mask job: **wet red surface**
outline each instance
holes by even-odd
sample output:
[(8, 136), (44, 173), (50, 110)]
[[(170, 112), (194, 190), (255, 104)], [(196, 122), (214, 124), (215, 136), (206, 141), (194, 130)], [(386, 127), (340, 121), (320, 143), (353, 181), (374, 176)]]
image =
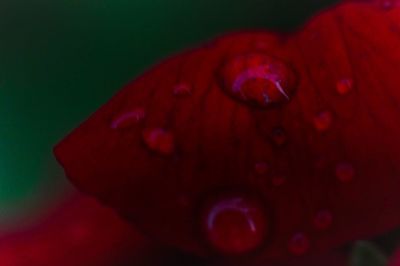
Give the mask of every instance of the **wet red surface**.
[[(200, 211), (209, 198), (233, 191), (241, 191), (259, 196), (260, 204), (264, 207), (270, 227), (257, 256), (258, 262), (307, 253), (316, 253), (342, 244), (354, 239), (372, 236), (394, 228), (400, 224), (400, 143), (398, 139), (400, 131), (400, 8), (395, 0), (388, 4), (375, 1), (347, 2), (319, 15), (297, 32), (290, 34), (280, 34), (265, 32), (246, 32), (224, 36), (207, 45), (173, 57), (158, 65), (128, 85), (57, 146), (55, 152), (70, 179), (83, 191), (97, 197), (105, 204), (112, 207), (151, 238), (204, 257), (215, 256), (201, 230)], [(141, 121), (119, 130), (112, 126), (115, 118), (142, 107), (146, 115)], [(149, 141), (148, 128), (169, 132), (161, 141)], [(176, 96), (176, 84), (190, 84), (190, 93), (181, 98)], [(314, 221), (322, 209), (330, 215), (328, 225)], [(274, 132), (278, 127), (285, 140), (277, 145)], [(259, 172), (260, 161), (269, 167)], [(269, 56), (265, 60), (253, 54)]]

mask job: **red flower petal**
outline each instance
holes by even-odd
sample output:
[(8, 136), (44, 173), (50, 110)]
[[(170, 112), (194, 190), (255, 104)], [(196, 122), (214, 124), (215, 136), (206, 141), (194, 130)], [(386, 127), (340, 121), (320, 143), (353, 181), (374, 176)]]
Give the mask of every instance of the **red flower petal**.
[(400, 249), (398, 249), (395, 253), (390, 260), (389, 265), (390, 266), (400, 266)]
[[(264, 206), (268, 223), (268, 234), (259, 248), (261, 260), (327, 249), (350, 240), (383, 232), (400, 224), (400, 140), (400, 77), (400, 8), (395, 4), (382, 6), (373, 1), (358, 3), (345, 3), (330, 10), (313, 19), (300, 31), (291, 35), (281, 35), (264, 32), (235, 34), (218, 39), (211, 45), (178, 55), (159, 65), (126, 87), (56, 147), (55, 153), (71, 180), (81, 189), (96, 196), (117, 210), (150, 235), (174, 246), (206, 257), (214, 254), (201, 230), (200, 215), (203, 204), (213, 197), (237, 191), (257, 195), (257, 206)], [(114, 119), (139, 108), (144, 108), (145, 117), (138, 123), (131, 123), (121, 131), (112, 126)], [(190, 92), (184, 97), (176, 97), (176, 87), (180, 84), (189, 84)], [(322, 209), (329, 214), (329, 222), (315, 221)], [(261, 161), (268, 166), (268, 171), (253, 171)], [(274, 132), (278, 127), (285, 141), (277, 141)], [(152, 138), (149, 129), (158, 130), (157, 138)]]
[(80, 196), (75, 196), (38, 224), (22, 231), (5, 236), (0, 239), (0, 261), (2, 266), (48, 266), (52, 265), (63, 266), (104, 266), (115, 265), (119, 261), (129, 258), (133, 261), (144, 259), (144, 254), (152, 248), (145, 238), (136, 232), (110, 209), (104, 208), (94, 200)]

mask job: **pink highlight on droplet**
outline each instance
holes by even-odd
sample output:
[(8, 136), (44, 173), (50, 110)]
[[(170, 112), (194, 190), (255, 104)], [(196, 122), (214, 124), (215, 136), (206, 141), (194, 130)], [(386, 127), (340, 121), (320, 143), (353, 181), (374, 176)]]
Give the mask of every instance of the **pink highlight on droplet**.
[(186, 96), (191, 95), (192, 91), (192, 87), (189, 84), (185, 83), (179, 83), (175, 85), (173, 89), (173, 94), (176, 96)]
[(143, 132), (143, 139), (148, 148), (160, 154), (165, 155), (169, 155), (173, 153), (175, 149), (174, 138), (172, 134), (164, 129), (160, 128), (154, 128), (150, 129), (145, 129)]
[(257, 249), (263, 244), (269, 228), (269, 221), (265, 213), (265, 208), (255, 198), (239, 195), (229, 195), (220, 197), (207, 203), (204, 208), (202, 218), (202, 232), (209, 245), (219, 253), (226, 255), (233, 255), (233, 256), (246, 254)]
[(267, 55), (263, 53), (251, 53), (233, 57), (225, 62), (219, 72), (219, 76), (221, 83), (221, 89), (235, 99), (252, 106), (265, 108), (281, 106), (283, 104), (290, 102), (297, 88), (297, 77), (290, 65), (279, 59)]
[(127, 112), (126, 112), (118, 116), (117, 117), (117, 118), (112, 121), (111, 126), (112, 129), (123, 129), (128, 128), (135, 125), (144, 119), (146, 114), (144, 109), (140, 107), (139, 107), (131, 111)]

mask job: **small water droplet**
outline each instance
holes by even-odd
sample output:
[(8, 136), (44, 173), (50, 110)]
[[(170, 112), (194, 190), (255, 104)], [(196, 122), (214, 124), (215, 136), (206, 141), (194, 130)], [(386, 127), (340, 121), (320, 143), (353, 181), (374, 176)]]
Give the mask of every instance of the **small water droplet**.
[(277, 127), (273, 129), (271, 133), (271, 137), (273, 141), (273, 143), (277, 146), (283, 146), (287, 141), (287, 135), (285, 129), (281, 127)]
[(379, 6), (384, 10), (389, 10), (400, 4), (400, 1), (398, 0), (378, 0)]
[(302, 255), (306, 253), (309, 250), (310, 246), (310, 241), (308, 237), (305, 233), (300, 232), (295, 234), (294, 234), (290, 240), (289, 239), (288, 247), (290, 252), (294, 255)]
[(172, 134), (172, 133), (160, 128), (154, 128), (152, 129), (145, 129), (143, 132), (143, 138), (145, 143), (148, 147), (149, 148), (154, 151), (164, 155), (169, 155), (173, 153), (175, 148), (174, 145), (174, 138)]
[(141, 121), (145, 118), (145, 111), (143, 108), (139, 107), (131, 111), (123, 113), (124, 114), (119, 115), (112, 121), (111, 126), (112, 129), (123, 129), (128, 128), (135, 125)]
[(278, 187), (284, 185), (286, 182), (286, 177), (282, 175), (276, 175), (272, 177), (271, 181), (274, 186)]
[(295, 92), (297, 85), (297, 78), (292, 68), (287, 64), (281, 60), (261, 53), (253, 53), (234, 57), (227, 61), (220, 70), (219, 75), (222, 89), (229, 95), (236, 99), (253, 106), (267, 108), (280, 105), (289, 102), (292, 98)]
[(332, 224), (333, 220), (333, 216), (330, 210), (321, 210), (317, 212), (314, 218), (314, 227), (318, 230), (325, 230), (329, 228)]
[(268, 172), (269, 166), (266, 162), (259, 162), (255, 164), (254, 167), (255, 172), (259, 175), (264, 175)]
[(192, 88), (189, 84), (185, 83), (178, 83), (180, 84), (176, 84), (173, 89), (173, 94), (177, 96), (187, 96), (191, 94), (192, 92)]
[(202, 230), (209, 244), (218, 252), (227, 255), (240, 255), (248, 253), (260, 247), (263, 243), (265, 239), (269, 224), (262, 204), (256, 199), (252, 197), (243, 195), (224, 195), (210, 201), (205, 205), (204, 212), (202, 218)]
[(323, 111), (319, 113), (314, 117), (314, 126), (316, 129), (317, 130), (322, 132), (327, 130), (331, 127), (333, 120), (333, 116), (331, 112), (329, 111)]
[(337, 92), (341, 95), (345, 95), (349, 93), (353, 88), (354, 82), (353, 80), (349, 78), (344, 78), (346, 79), (342, 79), (337, 82), (336, 87)]
[(335, 168), (336, 173), (336, 177), (337, 177), (339, 181), (344, 182), (348, 182), (352, 180), (354, 178), (355, 174), (355, 170), (352, 164), (351, 164), (347, 162), (341, 162), (336, 165), (336, 170)]

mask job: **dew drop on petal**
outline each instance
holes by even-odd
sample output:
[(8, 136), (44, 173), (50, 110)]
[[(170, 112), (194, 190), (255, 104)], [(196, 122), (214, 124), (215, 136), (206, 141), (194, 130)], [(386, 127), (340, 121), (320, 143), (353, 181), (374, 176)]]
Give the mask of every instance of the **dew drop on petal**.
[(310, 241), (308, 237), (305, 233), (300, 232), (295, 234), (294, 234), (289, 241), (288, 246), (289, 251), (294, 255), (302, 255), (306, 253), (309, 250), (310, 246)]
[(254, 166), (254, 171), (259, 175), (264, 175), (268, 172), (269, 166), (266, 162), (257, 162)]
[(248, 104), (252, 106), (266, 108), (280, 106), (288, 102), (293, 98), (297, 85), (297, 78), (292, 68), (285, 62), (279, 59), (260, 53), (252, 53), (234, 57), (226, 61), (220, 70), (218, 74), (223, 91), (235, 99)]
[(396, 6), (400, 5), (400, 1), (398, 0), (378, 0), (378, 3), (380, 7), (384, 10), (389, 10), (395, 7)]
[(329, 111), (321, 111), (323, 112), (319, 112), (314, 118), (314, 126), (316, 130), (322, 132), (327, 130), (331, 127), (333, 120), (333, 116), (331, 112)]
[(175, 85), (173, 89), (173, 94), (176, 96), (187, 96), (191, 94), (192, 92), (192, 88), (189, 84), (185, 83), (179, 83)]
[(333, 220), (333, 216), (331, 211), (327, 210), (321, 210), (316, 213), (316, 214), (313, 221), (314, 227), (318, 230), (325, 230), (329, 228), (332, 224)]
[(273, 142), (276, 146), (283, 146), (287, 141), (287, 135), (285, 130), (281, 127), (277, 127), (273, 129), (271, 133), (271, 137)]
[(353, 88), (354, 82), (353, 80), (349, 78), (345, 78), (338, 81), (336, 85), (336, 90), (339, 95), (345, 95), (349, 93)]
[(151, 129), (145, 129), (143, 132), (143, 139), (148, 148), (160, 154), (165, 155), (169, 155), (173, 153), (175, 148), (174, 145), (174, 138), (172, 134), (172, 133), (161, 128), (153, 128)]
[(119, 115), (112, 121), (111, 126), (112, 129), (125, 129), (134, 126), (145, 118), (145, 111), (143, 108), (139, 107), (134, 109), (133, 110)]
[(336, 176), (340, 182), (348, 182), (352, 180), (354, 178), (355, 174), (355, 170), (352, 164), (347, 162), (341, 162), (336, 165), (336, 170), (335, 168)]
[(236, 195), (223, 195), (206, 203), (203, 211), (201, 220), (202, 231), (209, 245), (217, 252), (226, 255), (240, 255), (249, 253), (259, 248), (263, 243), (268, 232), (269, 222), (262, 204), (256, 199), (250, 196)]

